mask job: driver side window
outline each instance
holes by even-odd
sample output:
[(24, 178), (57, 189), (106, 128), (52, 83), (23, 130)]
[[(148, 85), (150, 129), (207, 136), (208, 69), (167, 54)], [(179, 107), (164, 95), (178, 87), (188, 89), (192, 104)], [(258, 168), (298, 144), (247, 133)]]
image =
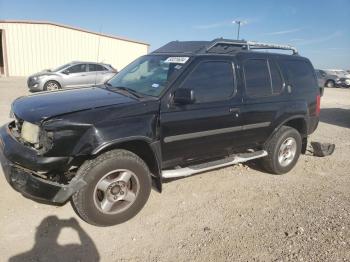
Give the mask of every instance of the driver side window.
[(197, 103), (201, 103), (218, 101), (227, 100), (233, 95), (234, 91), (234, 80), (233, 65), (231, 62), (221, 61), (210, 61), (206, 62), (202, 62), (196, 66), (192, 72), (188, 75), (181, 87), (182, 88), (192, 89), (194, 91), (195, 101)]
[(79, 64), (72, 66), (65, 70), (66, 71), (70, 73), (77, 73), (86, 72), (86, 64)]

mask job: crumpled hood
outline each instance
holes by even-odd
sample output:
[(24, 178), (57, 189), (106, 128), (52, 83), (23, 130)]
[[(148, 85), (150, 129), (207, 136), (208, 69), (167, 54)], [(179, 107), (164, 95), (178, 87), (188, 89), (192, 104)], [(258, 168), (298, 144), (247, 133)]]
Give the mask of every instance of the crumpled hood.
[(122, 94), (114, 92), (101, 88), (95, 87), (85, 88), (66, 90), (61, 90), (53, 92), (46, 92), (19, 98), (14, 101), (12, 105), (12, 112), (19, 118), (32, 123), (38, 123), (46, 119), (63, 114), (101, 107), (119, 104), (139, 103), (136, 99), (131, 98)]

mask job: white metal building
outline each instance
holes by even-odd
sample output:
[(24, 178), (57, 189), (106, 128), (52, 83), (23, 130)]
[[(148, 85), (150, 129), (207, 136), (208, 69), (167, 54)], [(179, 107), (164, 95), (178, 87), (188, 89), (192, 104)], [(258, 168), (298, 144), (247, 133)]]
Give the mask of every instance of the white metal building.
[(106, 35), (64, 25), (48, 22), (26, 21), (8, 21), (0, 20), (0, 75), (11, 76), (26, 76), (50, 68), (54, 68), (72, 61), (81, 61), (102, 62), (110, 64), (119, 71), (121, 69), (133, 60), (142, 55), (147, 55), (149, 44), (110, 35)]

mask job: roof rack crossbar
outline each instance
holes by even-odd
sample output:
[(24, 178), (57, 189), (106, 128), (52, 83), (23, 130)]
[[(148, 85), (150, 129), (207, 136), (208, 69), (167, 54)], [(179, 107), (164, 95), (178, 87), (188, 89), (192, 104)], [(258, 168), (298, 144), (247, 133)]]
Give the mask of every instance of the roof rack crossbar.
[(273, 44), (258, 42), (249, 41), (247, 42), (249, 50), (250, 49), (274, 49), (287, 50), (291, 50), (295, 55), (298, 54), (298, 50), (295, 47), (288, 45)]
[(225, 41), (218, 40), (220, 41), (216, 41), (205, 49), (207, 52), (211, 49), (220, 44), (229, 45), (239, 47), (246, 50), (257, 49), (273, 49), (286, 50), (290, 50), (293, 52), (293, 56), (298, 54), (298, 52), (296, 48), (289, 45), (272, 44), (259, 42), (249, 41), (233, 41), (223, 40)]

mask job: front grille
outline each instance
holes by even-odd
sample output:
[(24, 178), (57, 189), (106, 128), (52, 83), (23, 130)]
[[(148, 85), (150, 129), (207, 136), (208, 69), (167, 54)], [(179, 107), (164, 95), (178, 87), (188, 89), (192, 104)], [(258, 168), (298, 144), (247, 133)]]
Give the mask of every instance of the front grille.
[(21, 133), (22, 127), (24, 121), (15, 116), (15, 126), (13, 126), (17, 129), (18, 133)]

